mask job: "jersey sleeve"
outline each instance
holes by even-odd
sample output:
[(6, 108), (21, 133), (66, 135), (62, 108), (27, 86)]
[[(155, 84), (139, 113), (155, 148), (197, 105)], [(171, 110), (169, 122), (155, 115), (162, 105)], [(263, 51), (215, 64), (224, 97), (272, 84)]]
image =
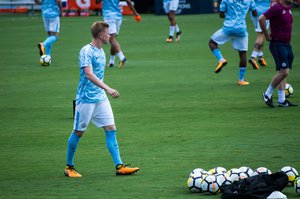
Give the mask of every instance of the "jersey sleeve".
[(279, 13), (281, 12), (278, 12), (280, 9), (279, 5), (277, 4), (271, 7), (264, 13), (263, 14), (266, 18), (268, 20), (272, 18), (278, 14)]
[(226, 12), (227, 8), (227, 0), (222, 0), (220, 4), (220, 12)]
[(89, 49), (88, 51), (89, 48), (85, 48), (85, 50), (84, 48), (80, 54), (80, 68), (89, 67), (87, 66), (92, 66), (92, 53)]

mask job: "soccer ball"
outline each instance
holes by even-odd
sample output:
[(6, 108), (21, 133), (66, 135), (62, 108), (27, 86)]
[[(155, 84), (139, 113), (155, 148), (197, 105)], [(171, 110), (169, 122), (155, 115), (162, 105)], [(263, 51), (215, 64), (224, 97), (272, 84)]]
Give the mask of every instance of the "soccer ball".
[(202, 171), (206, 171), (205, 170), (201, 168), (197, 168), (195, 169), (190, 173), (189, 177), (193, 176), (194, 175), (199, 173), (202, 174)]
[(241, 176), (241, 172), (240, 170), (236, 168), (231, 168), (233, 169), (228, 170), (227, 175), (228, 173), (228, 178), (231, 182), (238, 181), (239, 181)]
[(222, 174), (227, 172), (227, 170), (223, 167), (216, 167), (214, 168), (209, 170), (209, 173), (213, 175), (218, 174)]
[(215, 174), (215, 176), (217, 180), (218, 185), (221, 186), (226, 182), (227, 182), (229, 183), (227, 184), (231, 184), (231, 182), (228, 182), (227, 177), (227, 174), (223, 173), (218, 173), (220, 174)]
[(273, 173), (267, 168), (265, 167), (260, 167), (256, 169), (255, 169), (252, 176), (255, 176), (261, 174), (269, 174), (269, 175)]
[(200, 173), (192, 175), (188, 178), (187, 183), (188, 188), (191, 192), (196, 193), (202, 192), (202, 180), (203, 182), (202, 174), (198, 174)]
[(212, 194), (215, 194), (220, 192), (220, 188), (218, 183), (217, 182), (217, 178), (213, 175), (209, 175), (205, 177), (202, 182), (202, 191), (204, 192), (208, 192)]
[(253, 171), (250, 167), (244, 166), (243, 166), (239, 168), (241, 172), (246, 174), (248, 176), (246, 177), (251, 177), (253, 175)]
[(282, 168), (281, 167), (281, 171), (285, 173), (288, 177), (289, 183), (293, 184), (295, 180), (299, 175), (296, 169), (290, 166), (286, 166)]
[(298, 193), (300, 196), (300, 178), (299, 177), (295, 179), (294, 186), (296, 193)]
[(47, 55), (42, 55), (40, 58), (40, 64), (43, 66), (49, 66), (51, 63), (51, 56)]
[(294, 91), (292, 86), (290, 84), (286, 83), (285, 88), (285, 96), (288, 97), (293, 94)]

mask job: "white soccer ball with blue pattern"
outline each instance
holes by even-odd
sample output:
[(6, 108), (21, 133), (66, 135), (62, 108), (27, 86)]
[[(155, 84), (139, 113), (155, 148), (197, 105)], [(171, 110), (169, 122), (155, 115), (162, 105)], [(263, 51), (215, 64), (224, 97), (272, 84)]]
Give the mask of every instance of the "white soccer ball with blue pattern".
[(300, 177), (299, 177), (295, 179), (294, 186), (296, 193), (300, 195)]
[(289, 183), (293, 185), (294, 182), (297, 177), (299, 177), (299, 175), (296, 169), (290, 166), (286, 166), (282, 168), (281, 167), (281, 171), (285, 173), (288, 177), (288, 179)]
[(240, 167), (239, 169), (241, 172), (246, 174), (248, 176), (246, 177), (251, 177), (253, 175), (253, 171), (250, 167), (244, 166)]
[(209, 175), (205, 177), (202, 182), (202, 190), (203, 192), (207, 192), (213, 194), (219, 193), (220, 191), (220, 187), (217, 181), (217, 178), (213, 175)]
[(267, 169), (269, 168), (264, 167), (260, 167), (256, 169), (255, 169), (253, 173), (253, 177), (254, 176), (261, 174), (270, 174), (268, 175), (272, 174), (271, 170)]
[(51, 61), (51, 56), (47, 55), (42, 55), (40, 58), (40, 64), (43, 66), (49, 66), (51, 64), (52, 60)]
[(203, 182), (202, 174), (197, 173), (197, 174), (192, 175), (188, 178), (187, 183), (188, 188), (190, 192), (194, 193), (198, 193), (202, 192), (202, 180)]

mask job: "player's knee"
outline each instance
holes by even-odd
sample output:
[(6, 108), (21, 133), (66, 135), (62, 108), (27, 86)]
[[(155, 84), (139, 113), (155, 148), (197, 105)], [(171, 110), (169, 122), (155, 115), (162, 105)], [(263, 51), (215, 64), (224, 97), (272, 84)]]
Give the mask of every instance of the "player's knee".
[(82, 136), (84, 132), (85, 131), (80, 131), (74, 130), (74, 133), (80, 137), (82, 137)]

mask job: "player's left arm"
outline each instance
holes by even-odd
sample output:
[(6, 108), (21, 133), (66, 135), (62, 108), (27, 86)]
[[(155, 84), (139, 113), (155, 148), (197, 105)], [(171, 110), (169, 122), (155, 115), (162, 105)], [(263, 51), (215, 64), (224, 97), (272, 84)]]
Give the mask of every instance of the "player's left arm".
[(136, 21), (140, 22), (141, 21), (141, 17), (134, 7), (134, 6), (131, 0), (126, 0), (128, 6), (132, 11), (134, 13), (134, 17)]
[(61, 0), (56, 0), (57, 4), (59, 8), (61, 18), (63, 15), (62, 4)]
[(273, 40), (272, 39), (266, 27), (266, 20), (267, 20), (264, 14), (263, 14), (261, 15), (260, 15), (259, 19), (259, 23), (262, 30), (264, 34), (267, 41)]

